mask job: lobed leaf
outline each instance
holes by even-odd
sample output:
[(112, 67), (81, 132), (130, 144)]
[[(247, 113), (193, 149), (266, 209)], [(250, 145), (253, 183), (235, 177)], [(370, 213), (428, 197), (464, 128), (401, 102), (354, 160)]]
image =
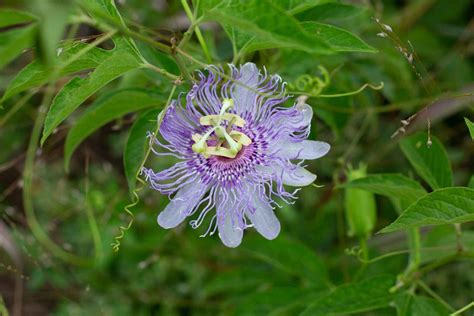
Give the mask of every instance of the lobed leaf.
[(75, 77), (67, 83), (55, 97), (47, 114), (45, 121), (41, 143), (43, 144), (45, 140), (49, 137), (56, 127), (68, 117), (71, 113), (75, 111), (77, 107), (98, 90), (116, 78), (129, 71), (141, 67), (137, 58), (127, 53), (122, 53), (118, 52), (107, 59), (100, 65), (86, 78)]
[(417, 172), (430, 186), (434, 190), (445, 187), (449, 187), (453, 185), (451, 166), (445, 149), (439, 140), (435, 136), (431, 136), (432, 143), (429, 148), (427, 144), (428, 136), (424, 131), (405, 138), (400, 141), (400, 147), (406, 157)]
[(210, 20), (218, 22), (226, 27), (226, 31), (229, 35), (229, 27), (241, 34), (237, 34), (238, 41), (237, 46), (244, 47), (247, 42), (256, 39), (265, 41), (264, 47), (289, 47), (309, 52), (324, 53), (330, 53), (333, 51), (326, 43), (319, 39), (311, 36), (301, 26), (296, 19), (277, 6), (267, 0), (253, 0), (249, 1), (237, 0), (227, 0), (213, 7), (207, 11), (203, 11), (205, 20)]
[[(65, 156), (64, 162), (66, 170), (68, 170), (70, 159), (75, 149), (79, 146), (81, 142), (98, 129), (109, 122), (131, 112), (137, 111), (148, 107), (160, 105), (165, 101), (161, 94), (143, 89), (125, 89), (114, 91), (102, 96), (93, 103), (76, 122), (69, 132), (66, 139), (64, 152)], [(146, 139), (145, 134), (141, 138)]]
[(461, 223), (474, 220), (474, 189), (463, 187), (454, 187), (452, 188), (446, 188), (437, 190), (423, 197), (411, 205), (392, 223), (380, 231), (382, 233), (390, 232), (411, 227), (417, 227), (431, 225), (450, 224)]
[(323, 315), (338, 315), (369, 311), (388, 306), (394, 299), (394, 294), (390, 293), (390, 289), (395, 283), (395, 278), (392, 276), (378, 276), (363, 281), (359, 283), (351, 283), (337, 287), (329, 294), (317, 300), (308, 307), (301, 315), (310, 315), (314, 316)]
[(347, 18), (359, 14), (365, 10), (365, 8), (361, 6), (356, 6), (347, 4), (339, 3), (326, 3), (297, 14), (295, 16), (298, 20), (303, 21), (318, 21), (318, 22), (329, 19)]
[(366, 43), (361, 39), (355, 35), (343, 29), (333, 26), (326, 24), (315, 22), (304, 22), (300, 25), (302, 25), (306, 32), (307, 32), (315, 37), (320, 39), (329, 45), (334, 51), (339, 52), (360, 52), (373, 53), (378, 51)]
[[(35, 60), (22, 69), (14, 78), (7, 87), (2, 98), (2, 102), (20, 93), (29, 89), (44, 85), (48, 81), (51, 70), (47, 67), (37, 60)], [(89, 50), (78, 58), (70, 63), (58, 74), (61, 76), (65, 76), (74, 73), (97, 67), (112, 55), (112, 51), (107, 51), (96, 47)], [(58, 52), (59, 63), (65, 63), (74, 55), (85, 48), (90, 45), (80, 42), (74, 42), (61, 46)]]

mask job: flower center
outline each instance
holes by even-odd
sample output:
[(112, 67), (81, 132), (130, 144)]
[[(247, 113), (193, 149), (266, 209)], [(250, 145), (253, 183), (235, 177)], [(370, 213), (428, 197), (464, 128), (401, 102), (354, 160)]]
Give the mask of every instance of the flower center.
[[(235, 158), (243, 146), (247, 146), (252, 143), (251, 139), (243, 133), (233, 129), (233, 126), (242, 127), (246, 124), (245, 120), (235, 114), (226, 112), (235, 105), (233, 99), (224, 99), (222, 105), (219, 115), (212, 115), (202, 116), (200, 119), (200, 124), (204, 126), (212, 126), (212, 128), (204, 134), (195, 134), (191, 137), (195, 143), (192, 146), (192, 150), (197, 153), (201, 153), (206, 159), (212, 155), (230, 158)], [(214, 146), (208, 146), (208, 141), (212, 141)]]

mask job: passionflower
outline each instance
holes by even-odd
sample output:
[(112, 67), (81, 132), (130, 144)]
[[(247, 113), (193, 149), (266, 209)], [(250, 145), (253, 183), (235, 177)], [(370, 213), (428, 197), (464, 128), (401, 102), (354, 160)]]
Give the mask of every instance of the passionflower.
[(260, 72), (254, 63), (247, 63), (238, 68), (229, 64), (230, 72), (229, 76), (222, 76), (224, 70), (211, 65), (203, 72), (198, 72), (199, 82), (195, 84), (182, 101), (182, 96), (172, 102), (163, 116), (160, 128), (160, 139), (150, 134), (153, 151), (157, 156), (170, 155), (180, 160), (171, 167), (158, 172), (145, 168), (141, 171), (153, 189), (170, 197), (170, 202), (158, 217), (158, 224), (165, 229), (175, 228), (188, 217), (195, 217), (189, 222), (193, 228), (198, 228), (205, 220), (210, 225), (204, 235), (217, 233), (227, 247), (237, 247), (241, 242), (245, 229), (253, 227), (264, 237), (270, 240), (276, 238), (280, 231), (280, 224), (274, 212), (279, 202), (294, 203), (298, 189), (289, 190), (284, 186), (301, 187), (315, 182), (316, 176), (303, 167), (304, 160), (321, 158), (329, 151), (330, 145), (324, 142), (308, 140), (313, 109), (303, 102), (297, 102), (291, 107), (282, 106), (289, 97), (285, 95), (285, 84), (279, 76)]

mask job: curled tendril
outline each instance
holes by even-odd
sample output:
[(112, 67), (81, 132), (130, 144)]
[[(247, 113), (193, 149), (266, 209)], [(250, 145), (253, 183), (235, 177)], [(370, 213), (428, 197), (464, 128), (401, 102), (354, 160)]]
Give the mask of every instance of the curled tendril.
[[(123, 239), (125, 234), (125, 232), (129, 230), (133, 224), (135, 217), (133, 213), (132, 213), (130, 209), (134, 207), (140, 202), (140, 198), (138, 194), (138, 192), (142, 190), (145, 187), (143, 186), (139, 188), (135, 188), (132, 192), (133, 199), (132, 199), (131, 203), (125, 206), (124, 209), (125, 213), (130, 217), (130, 219), (127, 225), (128, 226), (120, 226), (119, 229), (119, 233), (115, 238), (114, 236), (114, 241), (111, 245), (114, 252), (118, 252), (120, 248), (121, 243), (121, 239)], [(144, 185), (146, 185), (144, 181), (138, 177), (137, 176), (137, 181)]]
[(312, 95), (316, 96), (320, 94), (323, 90), (325, 88), (329, 85), (331, 81), (329, 73), (326, 68), (320, 65), (318, 68), (322, 76), (322, 78), (319, 76), (312, 76), (308, 74), (304, 74), (298, 77), (294, 83), (288, 83), (288, 88), (293, 91), (306, 92)]
[[(131, 203), (125, 206), (124, 210), (130, 218), (127, 226), (119, 226), (119, 234), (114, 239), (114, 241), (111, 245), (114, 251), (114, 252), (118, 252), (120, 248), (121, 243), (121, 239), (123, 239), (126, 231), (130, 229), (133, 224), (135, 217), (130, 209), (136, 206), (140, 202), (140, 198), (138, 192), (142, 190), (146, 186), (146, 182), (139, 177), (139, 173), (142, 169), (144, 165), (147, 160), (151, 150), (151, 142), (148, 147), (147, 151), (143, 159), (140, 167), (136, 175), (136, 180), (143, 186), (137, 187), (132, 191), (132, 199)], [(172, 88), (167, 101), (166, 105), (163, 109), (158, 116), (156, 128), (153, 135), (157, 135), (165, 114), (171, 104), (171, 101), (176, 90), (178, 84), (180, 84), (177, 80)]]

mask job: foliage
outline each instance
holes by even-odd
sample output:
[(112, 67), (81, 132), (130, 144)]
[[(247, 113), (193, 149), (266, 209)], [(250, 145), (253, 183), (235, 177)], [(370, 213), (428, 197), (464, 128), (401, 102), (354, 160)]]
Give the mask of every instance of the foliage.
[[(40, 314), (71, 315), (416, 315), (467, 315), (472, 307), (474, 288), (474, 168), (472, 85), (474, 77), (469, 0), (459, 0), (454, 9), (448, 1), (401, 2), (397, 1), (374, 1), (361, 5), (332, 0), (229, 0), (157, 1), (72, 0), (8, 1), (0, 7), (0, 180), (0, 314), (22, 309), (25, 316), (40, 306)], [(328, 141), (333, 148), (327, 157), (307, 166), (318, 174), (317, 184), (301, 189), (297, 203), (275, 210), (282, 223), (282, 234), (271, 242), (250, 231), (239, 249), (225, 249), (215, 237), (197, 238), (202, 232), (184, 226), (167, 232), (156, 225), (156, 215), (169, 201), (144, 185), (139, 171), (146, 164), (161, 169), (173, 163), (173, 158), (151, 156), (147, 134), (156, 132), (160, 114), (170, 100), (191, 89), (197, 70), (211, 64), (241, 63), (252, 61), (287, 80), (289, 95), (305, 97), (315, 112), (310, 138)], [(368, 171), (352, 177), (352, 166), (367, 165)]]

